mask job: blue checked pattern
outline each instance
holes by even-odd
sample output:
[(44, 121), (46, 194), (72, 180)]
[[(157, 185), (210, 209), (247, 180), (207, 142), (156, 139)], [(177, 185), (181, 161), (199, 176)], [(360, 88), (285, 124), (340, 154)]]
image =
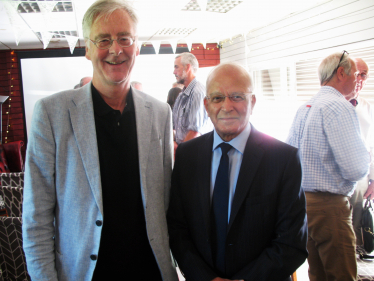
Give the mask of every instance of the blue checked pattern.
[(173, 126), (176, 131), (176, 141), (179, 145), (184, 140), (189, 130), (190, 131), (195, 131), (201, 134), (211, 131), (210, 122), (204, 106), (204, 101), (205, 93), (206, 89), (204, 85), (198, 81), (194, 78), (190, 83), (187, 88), (184, 89), (177, 98), (174, 105), (173, 110)]
[(364, 177), (368, 172), (370, 157), (361, 136), (358, 118), (353, 106), (347, 101), (339, 91), (332, 87), (325, 86), (305, 104), (299, 108), (292, 124), (289, 135), (286, 142), (295, 147), (299, 148), (300, 157), (303, 171), (302, 184), (304, 191), (314, 192), (318, 191), (327, 192), (349, 196), (353, 194), (357, 181)]

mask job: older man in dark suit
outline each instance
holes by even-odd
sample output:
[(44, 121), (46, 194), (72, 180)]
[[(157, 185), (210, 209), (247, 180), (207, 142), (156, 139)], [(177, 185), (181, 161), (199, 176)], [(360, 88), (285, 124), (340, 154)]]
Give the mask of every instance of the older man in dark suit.
[(307, 230), (305, 196), (301, 186), (301, 169), (297, 149), (261, 133), (248, 122), (257, 98), (252, 93), (251, 78), (245, 69), (238, 65), (230, 63), (220, 65), (212, 71), (207, 80), (207, 93), (204, 104), (215, 128), (212, 132), (182, 144), (178, 147), (172, 179), (171, 202), (168, 212), (168, 224), (172, 252), (187, 280), (290, 280), (290, 276), (307, 258), (306, 244), (307, 238)]

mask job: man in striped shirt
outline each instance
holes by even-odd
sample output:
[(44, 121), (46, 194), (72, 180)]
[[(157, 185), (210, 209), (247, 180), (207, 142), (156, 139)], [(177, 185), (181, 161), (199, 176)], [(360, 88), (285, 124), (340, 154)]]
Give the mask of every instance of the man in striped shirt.
[(321, 86), (320, 91), (298, 110), (291, 128), (287, 143), (299, 148), (300, 157), (303, 171), (302, 180), (302, 186), (306, 194), (308, 223), (308, 248), (309, 277), (311, 281), (334, 280), (345, 281), (357, 279), (357, 269), (355, 253), (355, 236), (352, 225), (352, 213), (349, 198), (354, 192), (357, 182), (368, 173), (370, 157), (361, 136), (358, 118), (354, 108), (348, 101), (354, 97), (356, 84), (357, 68), (355, 63), (345, 50), (343, 54), (335, 53), (325, 58), (317, 69)]
[(173, 110), (173, 125), (175, 132), (174, 150), (181, 143), (194, 138), (209, 131), (211, 127), (211, 123), (208, 118), (208, 116), (204, 108), (205, 86), (195, 78), (199, 65), (196, 57), (192, 54), (186, 52), (176, 56), (174, 64), (174, 74), (177, 80), (177, 82), (184, 85), (184, 89), (180, 94), (175, 102)]

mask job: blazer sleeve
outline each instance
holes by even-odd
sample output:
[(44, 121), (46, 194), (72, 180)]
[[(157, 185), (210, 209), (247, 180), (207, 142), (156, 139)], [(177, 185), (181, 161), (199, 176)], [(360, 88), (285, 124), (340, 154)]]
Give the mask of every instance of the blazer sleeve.
[[(202, 281), (211, 280), (218, 276), (208, 264), (207, 264), (199, 253), (189, 233), (189, 228), (186, 215), (183, 208), (182, 197), (179, 182), (181, 180), (180, 171), (185, 168), (184, 164), (184, 158), (181, 150), (184, 145), (183, 143), (178, 146), (176, 153), (176, 160), (172, 175), (171, 191), (171, 195), (169, 209), (167, 215), (171, 250), (173, 255), (177, 261), (182, 273), (187, 276), (187, 280)], [(195, 175), (191, 175), (192, 178)]]
[(258, 280), (283, 280), (290, 276), (306, 259), (308, 255), (306, 248), (307, 240), (307, 230), (306, 201), (304, 192), (301, 187), (301, 167), (297, 151), (298, 150), (294, 149), (283, 172), (276, 211), (273, 215), (276, 216), (276, 225), (274, 238), (269, 245), (258, 257), (234, 275), (231, 279)]
[(170, 195), (171, 177), (171, 173), (173, 165), (173, 150), (174, 145), (173, 141), (172, 120), (172, 116), (170, 107), (168, 105), (168, 110), (165, 127), (164, 138), (164, 171), (165, 203), (165, 212), (167, 211), (169, 204)]
[(43, 104), (43, 101), (38, 101), (35, 106), (30, 133), (29, 134), (26, 160), (25, 171), (24, 193), (23, 206), (23, 246), (26, 257), (28, 272), (33, 280), (57, 280), (57, 273), (55, 265), (54, 232), (54, 216), (56, 200), (55, 183), (55, 153), (55, 142), (47, 111)]

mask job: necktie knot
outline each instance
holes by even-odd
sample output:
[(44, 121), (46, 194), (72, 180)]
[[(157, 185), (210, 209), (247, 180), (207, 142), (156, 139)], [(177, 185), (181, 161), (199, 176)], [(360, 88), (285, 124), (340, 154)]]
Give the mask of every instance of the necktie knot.
[(222, 142), (224, 143), (222, 143), (219, 145), (222, 151), (222, 155), (227, 155), (227, 154), (232, 147), (230, 144), (226, 143)]

